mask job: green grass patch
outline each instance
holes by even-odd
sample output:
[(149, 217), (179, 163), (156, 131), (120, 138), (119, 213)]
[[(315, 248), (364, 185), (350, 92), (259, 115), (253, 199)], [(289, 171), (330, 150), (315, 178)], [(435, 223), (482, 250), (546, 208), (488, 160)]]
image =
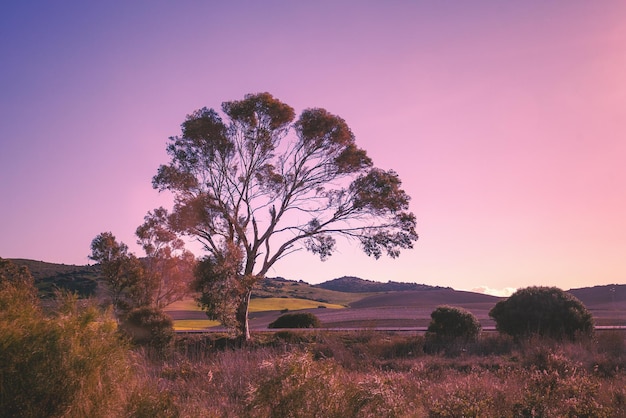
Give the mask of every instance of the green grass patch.
[(195, 320), (178, 320), (174, 321), (174, 329), (178, 331), (200, 330), (218, 326), (221, 324), (217, 321), (206, 319), (197, 319)]
[(345, 307), (338, 304), (325, 303), (306, 299), (294, 298), (259, 298), (257, 299), (252, 299), (250, 303), (249, 312), (255, 312), (281, 310), (289, 309), (290, 310), (314, 309), (322, 306), (332, 309), (341, 309)]
[[(296, 298), (255, 298), (250, 301), (249, 312), (257, 312), (279, 310), (291, 310), (314, 309), (323, 306), (330, 309), (343, 309), (344, 305), (320, 302), (306, 299)], [(173, 303), (164, 310), (169, 311), (198, 311), (202, 310), (198, 306), (195, 301), (191, 299), (187, 299)]]

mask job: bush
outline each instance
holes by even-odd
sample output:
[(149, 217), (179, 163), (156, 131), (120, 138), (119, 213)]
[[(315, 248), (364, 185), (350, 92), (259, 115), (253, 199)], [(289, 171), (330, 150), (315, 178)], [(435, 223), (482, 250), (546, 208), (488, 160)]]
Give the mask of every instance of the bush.
[(473, 314), (461, 308), (448, 306), (443, 305), (436, 308), (431, 314), (431, 320), (425, 336), (426, 337), (425, 352), (436, 352), (444, 348), (451, 348), (460, 344), (476, 341), (481, 330), (481, 326), (479, 322)]
[(455, 339), (460, 338), (469, 341), (475, 341), (480, 333), (481, 327), (480, 323), (473, 314), (461, 308), (448, 306), (438, 306), (431, 314), (431, 320), (427, 332), (435, 335), (439, 338), (450, 339)]
[(146, 306), (134, 309), (127, 314), (121, 326), (122, 331), (128, 335), (135, 344), (144, 345), (148, 345), (158, 349), (164, 349), (170, 346), (173, 342), (175, 335), (172, 319), (160, 309)]
[(261, 364), (261, 375), (251, 383), (246, 401), (246, 416), (255, 417), (378, 417), (395, 417), (406, 416), (403, 393), (394, 385), (393, 379), (379, 376), (358, 376), (350, 375), (336, 363), (332, 361), (315, 361), (310, 353), (291, 353)]
[(37, 416), (94, 417), (114, 415), (114, 410), (124, 396), (125, 384), (128, 378), (129, 364), (126, 347), (119, 338), (115, 322), (110, 315), (104, 314), (94, 306), (79, 307), (76, 297), (69, 295), (61, 295), (62, 300), (57, 312), (51, 316), (46, 316), (38, 305), (32, 303), (32, 293), (27, 286), (17, 285), (0, 288), (0, 386), (0, 411), (2, 416), (22, 417)]
[(517, 291), (506, 300), (498, 302), (488, 315), (496, 321), (497, 329), (501, 332), (517, 337), (528, 336), (534, 334), (558, 339), (567, 338), (573, 339), (578, 335), (589, 335), (593, 334), (594, 324), (591, 314), (580, 300), (556, 287), (528, 287)]
[(319, 328), (321, 324), (318, 318), (314, 314), (310, 313), (292, 313), (290, 314), (285, 314), (281, 316), (271, 323), (269, 324), (268, 328)]

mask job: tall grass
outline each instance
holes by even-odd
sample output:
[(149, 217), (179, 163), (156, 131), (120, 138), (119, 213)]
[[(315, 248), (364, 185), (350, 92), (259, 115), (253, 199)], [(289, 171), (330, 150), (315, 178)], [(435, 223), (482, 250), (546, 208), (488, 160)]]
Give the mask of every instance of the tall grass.
[(3, 308), (0, 312), (0, 410), (4, 416), (21, 417), (39, 417), (46, 416), (89, 417), (107, 416), (107, 410), (115, 412), (119, 398), (124, 396), (124, 382), (130, 378), (128, 349), (119, 339), (113, 318), (92, 305), (79, 308), (76, 299), (71, 296), (63, 296), (60, 305), (53, 316), (45, 315), (39, 307), (28, 302), (19, 288), (8, 288), (0, 292)]

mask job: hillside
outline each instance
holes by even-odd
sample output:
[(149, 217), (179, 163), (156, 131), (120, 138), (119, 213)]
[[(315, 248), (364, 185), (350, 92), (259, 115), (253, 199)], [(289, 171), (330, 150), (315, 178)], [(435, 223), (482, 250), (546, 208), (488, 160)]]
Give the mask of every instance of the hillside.
[(351, 276), (345, 276), (343, 277), (328, 281), (313, 286), (313, 287), (342, 292), (353, 293), (395, 292), (396, 291), (414, 291), (421, 290), (442, 289), (442, 287), (425, 285), (414, 283), (406, 283), (390, 281), (386, 283), (367, 280)]
[(50, 297), (58, 289), (66, 290), (77, 293), (81, 297), (88, 297), (95, 294), (97, 286), (97, 282), (100, 278), (100, 270), (98, 266), (81, 265), (83, 266), (50, 263), (39, 261), (23, 259), (11, 259), (11, 261), (17, 265), (27, 267), (30, 271), (35, 280), (35, 283), (42, 297)]
[(355, 301), (369, 295), (370, 294), (363, 294), (344, 292), (319, 287), (311, 285), (303, 281), (295, 281), (277, 277), (275, 278), (264, 278), (253, 292), (252, 298), (267, 298), (271, 297), (286, 298), (296, 298), (307, 299), (319, 302), (337, 304), (346, 306)]
[(384, 293), (366, 297), (350, 304), (350, 308), (370, 308), (393, 307), (421, 307), (425, 305), (436, 305), (447, 304), (460, 306), (472, 304), (486, 304), (495, 305), (501, 298), (489, 295), (463, 291), (458, 291), (449, 288), (445, 289), (435, 289)]
[(575, 289), (567, 291), (582, 301), (586, 305), (600, 305), (623, 304), (626, 300), (626, 285), (620, 285), (615, 284), (611, 285), (606, 285)]

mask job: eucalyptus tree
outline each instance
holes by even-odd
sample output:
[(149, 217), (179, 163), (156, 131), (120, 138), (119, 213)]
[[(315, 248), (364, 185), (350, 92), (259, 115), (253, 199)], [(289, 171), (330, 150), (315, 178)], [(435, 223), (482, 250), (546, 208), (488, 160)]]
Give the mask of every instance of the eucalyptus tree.
[(145, 281), (153, 284), (149, 300), (152, 306), (157, 309), (162, 309), (171, 304), (182, 299), (190, 294), (190, 284), (193, 277), (196, 263), (195, 256), (184, 247), (184, 243), (172, 230), (169, 226), (169, 219), (167, 210), (161, 207), (147, 213), (144, 219), (144, 223), (136, 229), (137, 243), (141, 245), (146, 255), (143, 261), (145, 268)]
[(197, 238), (207, 253), (197, 268), (196, 287), (200, 292), (200, 301), (209, 315), (233, 324), (241, 337), (249, 340), (248, 305), (254, 286), (276, 262), (298, 250), (305, 249), (325, 260), (335, 251), (338, 237), (344, 237), (359, 244), (367, 255), (378, 258), (385, 254), (395, 259), (402, 249), (411, 248), (417, 239), (415, 215), (409, 211), (409, 197), (402, 187), (397, 172), (375, 168), (366, 151), (357, 147), (353, 133), (343, 119), (320, 108), (304, 109), (297, 119), (293, 108), (267, 93), (245, 95), (244, 99), (222, 103), (221, 112), (205, 107), (188, 115), (181, 126), (181, 135), (170, 138), (167, 147), (170, 163), (160, 166), (152, 181), (155, 189), (172, 192), (176, 202), (169, 222), (175, 231)]

